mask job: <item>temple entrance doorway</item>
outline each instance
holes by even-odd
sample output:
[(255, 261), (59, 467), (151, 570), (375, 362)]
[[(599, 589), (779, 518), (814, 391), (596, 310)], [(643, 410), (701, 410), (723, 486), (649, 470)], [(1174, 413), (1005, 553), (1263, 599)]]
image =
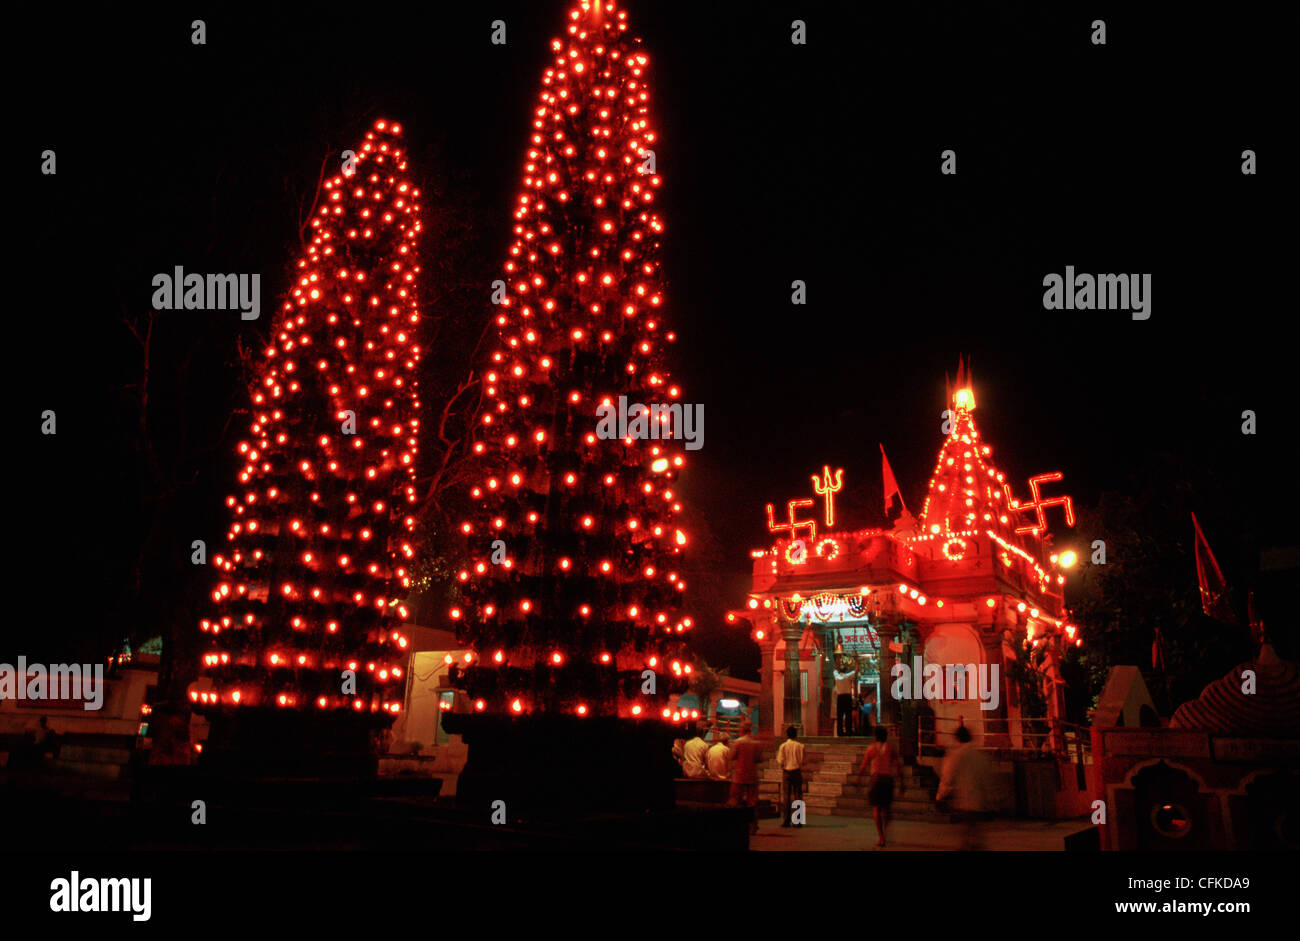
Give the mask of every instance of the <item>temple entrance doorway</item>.
[(833, 710), (834, 736), (844, 738), (858, 738), (872, 736), (875, 725), (880, 721), (879, 705), (881, 701), (879, 637), (867, 621), (846, 624), (824, 628), (824, 642), (832, 652), (830, 659), (834, 697), (830, 704)]

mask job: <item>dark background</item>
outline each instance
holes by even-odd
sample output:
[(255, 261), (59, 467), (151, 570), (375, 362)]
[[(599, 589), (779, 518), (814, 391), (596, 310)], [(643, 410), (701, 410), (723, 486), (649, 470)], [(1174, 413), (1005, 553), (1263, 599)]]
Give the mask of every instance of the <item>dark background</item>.
[[(1139, 14), (1115, 5), (1008, 4), (995, 11), (941, 5), (886, 15), (859, 3), (629, 3), (632, 30), (646, 39), (663, 192), (669, 320), (679, 331), (685, 399), (705, 404), (705, 442), (683, 480), (696, 547), (697, 647), (708, 662), (749, 674), (759, 658), (745, 631), (722, 623), (723, 609), (743, 604), (752, 548), (769, 545), (762, 505), (811, 494), (809, 477), (825, 463), (846, 468), (840, 511), (861, 525), (882, 523), (877, 442), (883, 442), (910, 508), (917, 512), (940, 440), (946, 376), (964, 353), (973, 363), (980, 429), (1012, 481), (1056, 469), (1079, 506), (1176, 475), (1234, 585), (1259, 583), (1259, 549), (1296, 544), (1294, 413), (1294, 144), (1284, 132), (1295, 82), (1282, 69), (1295, 20), (1261, 6)], [(430, 309), (444, 324), (429, 369), (462, 372), (506, 248), (530, 114), (567, 2), (256, 7), (191, 11), (22, 9), (11, 32), (34, 69), (16, 86), (9, 186), (21, 263), (10, 270), (7, 390), (15, 418), (7, 462), (11, 591), (23, 602), (5, 625), (0, 657), (101, 658), (122, 640), (193, 628), (211, 575), (188, 562), (192, 538), (220, 545), (245, 387), (238, 345), (261, 349), (326, 157), (334, 161), (380, 116), (403, 122), (414, 160), (427, 176), (428, 265), (449, 287)], [(197, 272), (262, 272), (263, 319), (250, 325), (233, 312), (163, 312), (154, 320), (148, 425), (140, 427), (141, 348), (123, 321), (144, 322), (154, 274), (178, 265)], [(1042, 278), (1069, 265), (1079, 271), (1152, 273), (1152, 319), (1135, 323), (1127, 312), (1044, 311)], [(1262, 589), (1265, 619), (1294, 624), (1289, 596)], [(1190, 541), (1191, 522), (1172, 508), (1152, 538)], [(58, 436), (39, 435), (41, 410), (57, 410)], [(790, 306), (791, 280), (808, 282), (808, 306)], [(39, 175), (39, 153), (57, 151), (58, 176)], [(790, 45), (793, 18), (808, 22), (808, 46)], [(207, 20), (207, 46), (190, 45), (193, 17)], [(508, 45), (490, 45), (490, 22), (507, 21)], [(957, 150), (958, 176), (938, 172), (945, 148)], [(1242, 410), (1257, 411), (1259, 435), (1240, 434)], [(1244, 148), (1258, 152), (1258, 176), (1240, 174)], [(1095, 18), (1106, 20), (1108, 45), (1089, 42)]]

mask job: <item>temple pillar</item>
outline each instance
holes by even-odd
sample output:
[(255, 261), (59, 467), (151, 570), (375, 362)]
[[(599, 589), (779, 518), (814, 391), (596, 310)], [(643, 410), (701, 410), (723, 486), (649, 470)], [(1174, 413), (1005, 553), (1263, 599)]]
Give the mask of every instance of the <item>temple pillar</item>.
[(835, 694), (834, 663), (834, 643), (830, 628), (820, 628), (817, 633), (821, 648), (820, 656), (821, 662), (817, 720), (819, 736), (833, 736), (835, 732), (833, 713), (833, 699)]
[(768, 616), (763, 618), (756, 618), (754, 622), (756, 629), (763, 632), (763, 639), (758, 642), (760, 653), (760, 679), (758, 728), (754, 729), (754, 735), (775, 735), (775, 711), (773, 690), (775, 649), (776, 643), (774, 619)]
[(1008, 706), (1008, 694), (1009, 679), (1003, 657), (1002, 640), (1000, 632), (991, 633), (981, 632), (984, 662), (997, 667), (998, 673), (996, 680), (992, 685), (997, 688), (999, 695), (997, 707), (990, 710), (980, 710), (983, 721), (983, 740), (979, 743), (984, 747), (997, 747), (1010, 748), (1012, 744), (1011, 739)]
[[(914, 763), (919, 753), (919, 736), (918, 721), (923, 701), (913, 698), (907, 698), (897, 703), (899, 736), (898, 741), (899, 752), (902, 760)], [(904, 648), (900, 659), (911, 667), (914, 657), (923, 655), (920, 637), (915, 624), (904, 622), (898, 627), (898, 638)], [(920, 678), (913, 677), (914, 688)]]
[(880, 644), (879, 653), (879, 663), (880, 681), (882, 689), (879, 699), (876, 721), (889, 726), (897, 726), (900, 721), (900, 704), (894, 697), (893, 692), (895, 680), (893, 668), (898, 656), (889, 645), (898, 640), (898, 625), (882, 622), (876, 626)]
[(794, 725), (798, 735), (804, 736), (800, 682), (801, 668), (799, 647), (804, 627), (796, 622), (791, 622), (781, 619), (779, 623), (782, 637), (785, 643), (785, 664), (783, 710), (783, 721), (786, 726)]

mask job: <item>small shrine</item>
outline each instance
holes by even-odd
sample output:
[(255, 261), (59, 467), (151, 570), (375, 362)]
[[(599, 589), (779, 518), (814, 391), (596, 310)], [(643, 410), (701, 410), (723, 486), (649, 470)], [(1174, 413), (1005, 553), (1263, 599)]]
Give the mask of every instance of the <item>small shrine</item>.
[[(1294, 852), (1300, 848), (1300, 729), (1300, 664), (1282, 659), (1265, 639), (1255, 657), (1228, 670), (1222, 677), (1206, 686), (1198, 697), (1179, 706), (1169, 720), (1160, 719), (1136, 667), (1114, 667), (1095, 714), (1091, 734), (1097, 772), (1090, 797), (1108, 809), (1099, 829), (1101, 849), (1138, 852), (1250, 850)], [(1144, 704), (1136, 715), (1128, 706)]]
[[(1059, 492), (1061, 472), (1031, 476), (1018, 498), (1011, 480), (994, 464), (992, 447), (982, 439), (974, 421), (975, 396), (964, 367), (951, 394), (942, 443), (919, 516), (908, 512), (881, 446), (886, 508), (896, 495), (902, 510), (889, 528), (848, 530), (837, 525), (836, 498), (844, 491), (844, 472), (826, 467), (812, 478), (810, 495), (789, 500), (781, 512), (767, 504), (766, 521), (775, 542), (753, 552), (753, 580), (746, 607), (731, 613), (728, 619), (748, 622), (763, 655), (759, 722), (766, 733), (793, 725), (806, 735), (847, 734), (836, 713), (874, 692), (876, 721), (901, 729), (903, 754), (917, 755), (926, 743), (952, 742), (951, 733), (964, 724), (979, 744), (1060, 754), (1066, 749), (1061, 730), (1065, 695), (1059, 664), (1068, 647), (1083, 645), (1062, 598), (1067, 571), (1078, 562), (1074, 550), (1053, 551), (1050, 529), (1056, 522), (1074, 526), (1073, 501)], [(855, 723), (850, 733), (866, 731)]]

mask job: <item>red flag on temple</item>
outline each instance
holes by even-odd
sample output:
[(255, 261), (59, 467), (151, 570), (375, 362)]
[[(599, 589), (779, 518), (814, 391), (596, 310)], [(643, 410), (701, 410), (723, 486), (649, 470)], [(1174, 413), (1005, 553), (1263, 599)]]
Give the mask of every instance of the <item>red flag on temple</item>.
[(1195, 560), (1203, 609), (1206, 615), (1227, 624), (1235, 625), (1238, 620), (1228, 604), (1226, 581), (1193, 512), (1192, 517), (1195, 530)]
[(879, 444), (882, 455), (882, 472), (884, 499), (884, 509), (887, 516), (888, 514), (893, 496), (897, 494), (901, 508), (906, 509), (902, 495), (889, 463), (882, 444)]
[(1158, 626), (1155, 631), (1152, 647), (1152, 669), (1155, 671), (1164, 671), (1165, 667), (1165, 663), (1163, 639)]
[(1247, 619), (1252, 638), (1257, 647), (1266, 642), (1267, 638), (1265, 627), (1256, 610), (1253, 589), (1248, 592)]

